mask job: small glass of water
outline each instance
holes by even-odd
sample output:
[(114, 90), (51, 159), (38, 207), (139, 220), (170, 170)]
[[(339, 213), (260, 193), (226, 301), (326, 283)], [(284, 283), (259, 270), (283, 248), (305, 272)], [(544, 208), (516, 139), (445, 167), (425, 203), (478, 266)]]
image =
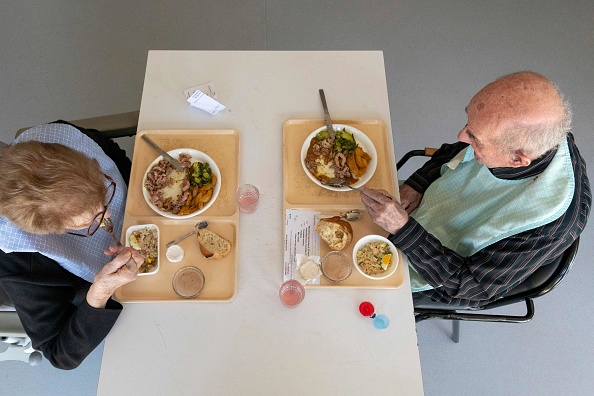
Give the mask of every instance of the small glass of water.
[(252, 213), (256, 211), (259, 199), (259, 190), (254, 186), (250, 184), (246, 184), (239, 186), (236, 192), (236, 197), (240, 211), (244, 213)]

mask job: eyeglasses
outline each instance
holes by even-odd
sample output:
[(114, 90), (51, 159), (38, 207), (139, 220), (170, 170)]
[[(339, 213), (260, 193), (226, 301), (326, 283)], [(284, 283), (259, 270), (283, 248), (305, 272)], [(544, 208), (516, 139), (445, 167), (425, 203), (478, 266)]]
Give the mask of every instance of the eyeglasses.
[(104, 175), (105, 177), (110, 183), (107, 189), (106, 198), (104, 205), (103, 204), (104, 209), (95, 216), (92, 223), (88, 228), (85, 233), (73, 231), (67, 231), (67, 233), (71, 235), (75, 235), (81, 237), (86, 237), (91, 236), (99, 229), (101, 224), (103, 221), (109, 205), (112, 201), (115, 195), (116, 187), (116, 183), (110, 176)]

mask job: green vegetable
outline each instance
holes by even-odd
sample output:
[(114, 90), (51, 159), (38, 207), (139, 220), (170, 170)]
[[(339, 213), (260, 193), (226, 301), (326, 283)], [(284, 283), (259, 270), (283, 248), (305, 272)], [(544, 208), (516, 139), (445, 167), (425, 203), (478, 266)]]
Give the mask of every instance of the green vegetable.
[(343, 131), (336, 131), (335, 134), (336, 136), (333, 148), (335, 152), (340, 152), (346, 155), (350, 153), (355, 150), (358, 145), (355, 140), (354, 136), (343, 128)]
[(323, 130), (316, 135), (317, 139), (321, 141), (322, 140), (326, 140), (330, 138), (330, 136), (328, 130)]
[(201, 187), (212, 182), (211, 168), (208, 163), (204, 162), (205, 163), (199, 162), (193, 162), (190, 170), (190, 174), (189, 178), (191, 186), (196, 186)]
[[(358, 145), (355, 140), (354, 135), (346, 131), (346, 127), (341, 131), (335, 131), (335, 138), (333, 148), (334, 152), (339, 152), (345, 155), (350, 153), (355, 150)], [(329, 139), (330, 137), (328, 130), (327, 129), (317, 133), (316, 138), (321, 141)]]

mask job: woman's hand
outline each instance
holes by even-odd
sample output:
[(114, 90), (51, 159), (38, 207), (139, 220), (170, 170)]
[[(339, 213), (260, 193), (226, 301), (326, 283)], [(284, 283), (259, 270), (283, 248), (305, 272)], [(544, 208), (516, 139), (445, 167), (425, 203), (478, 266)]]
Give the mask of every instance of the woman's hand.
[(361, 199), (372, 219), (376, 224), (391, 234), (393, 234), (405, 225), (409, 218), (407, 211), (396, 201), (395, 197), (391, 196), (387, 191), (370, 189), (363, 187), (361, 194)]
[[(144, 259), (138, 251), (132, 248), (126, 248), (111, 261), (104, 266), (94, 277), (94, 281), (89, 290), (86, 297), (88, 304), (96, 308), (104, 308), (108, 300), (117, 288), (136, 279), (138, 272), (138, 268), (143, 264)], [(136, 270), (133, 272), (128, 269), (126, 264), (131, 258), (136, 265)], [(109, 252), (113, 254), (117, 251), (117, 247), (115, 251), (110, 247)]]
[(400, 192), (401, 206), (405, 209), (408, 214), (411, 214), (419, 205), (422, 199), (423, 195), (412, 188), (409, 185), (403, 184), (400, 188)]

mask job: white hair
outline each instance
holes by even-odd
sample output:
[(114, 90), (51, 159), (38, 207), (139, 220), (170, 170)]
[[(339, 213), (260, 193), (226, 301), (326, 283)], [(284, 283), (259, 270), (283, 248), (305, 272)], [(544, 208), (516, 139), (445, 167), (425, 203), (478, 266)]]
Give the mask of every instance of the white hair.
[(555, 84), (553, 85), (563, 105), (563, 115), (560, 120), (554, 120), (537, 123), (532, 123), (528, 124), (519, 122), (507, 127), (496, 140), (496, 144), (507, 154), (512, 154), (519, 150), (534, 160), (542, 156), (546, 153), (560, 144), (571, 129), (572, 115), (571, 104), (565, 99), (563, 94)]

